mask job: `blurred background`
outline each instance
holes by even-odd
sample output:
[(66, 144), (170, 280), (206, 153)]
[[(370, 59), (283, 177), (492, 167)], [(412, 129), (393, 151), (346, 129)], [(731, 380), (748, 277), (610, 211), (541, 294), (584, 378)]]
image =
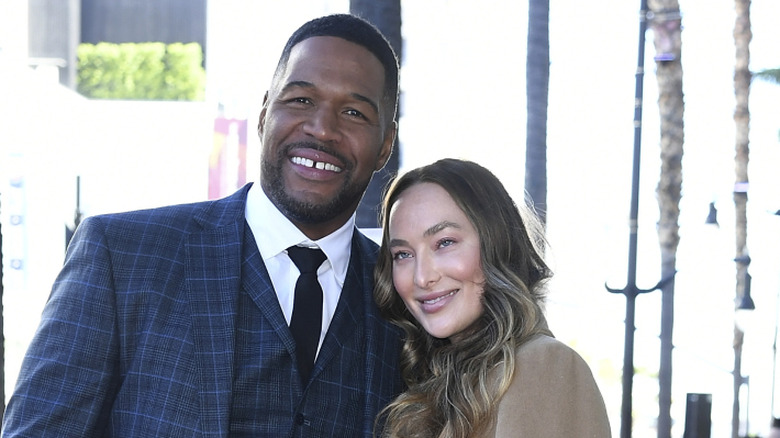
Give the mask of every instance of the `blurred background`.
[[(263, 96), (284, 43), (291, 32), (311, 17), (350, 10), (350, 0), (212, 1), (0, 0), (0, 219), (3, 251), (4, 397), (11, 395), (22, 358), (64, 256), (66, 236), (84, 216), (207, 199), (227, 194), (259, 175), (259, 147), (255, 129)], [(640, 2), (557, 0), (549, 5), (550, 66), (547, 135), (547, 226), (553, 277), (546, 309), (553, 333), (586, 358), (604, 395), (616, 438), (620, 430), (626, 298), (606, 290), (626, 285), (634, 130), (633, 126)], [(685, 145), (675, 299), (672, 399), (672, 436), (683, 437), (687, 393), (711, 394), (712, 437), (731, 437), (735, 324), (734, 93), (734, 3), (681, 0)], [(526, 59), (528, 0), (401, 0), (402, 96), (398, 155), (400, 172), (447, 156), (475, 160), (495, 172), (518, 201), (524, 197), (526, 126)], [(754, 80), (750, 96), (750, 176), (747, 235), (754, 307), (746, 319), (741, 374), (739, 436), (765, 436), (779, 409), (775, 407), (776, 338), (780, 300), (780, 148), (780, 85)], [(135, 34), (131, 41), (195, 42), (202, 46), (205, 89), (194, 100), (90, 99), (77, 91), (76, 45)], [(658, 236), (659, 120), (652, 30), (647, 31), (639, 201), (637, 279), (640, 288), (652, 288), (661, 278)], [(655, 437), (658, 413), (661, 294), (657, 291), (637, 297), (634, 357), (633, 436)], [(752, 0), (751, 71), (780, 67), (780, 5), (774, 0)], [(109, 5), (125, 3), (126, 26), (112, 24)], [(718, 225), (705, 223), (711, 202), (718, 212)]]

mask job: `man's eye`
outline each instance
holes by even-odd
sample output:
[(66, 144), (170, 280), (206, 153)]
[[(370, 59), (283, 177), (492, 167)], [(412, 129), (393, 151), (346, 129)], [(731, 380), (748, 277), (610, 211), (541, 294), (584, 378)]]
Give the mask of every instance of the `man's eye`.
[(306, 97), (294, 97), (287, 100), (288, 103), (301, 104), (310, 104), (312, 100)]
[(353, 117), (357, 117), (362, 119), (366, 119), (366, 117), (360, 111), (353, 109), (349, 109), (345, 111), (345, 115), (346, 114)]

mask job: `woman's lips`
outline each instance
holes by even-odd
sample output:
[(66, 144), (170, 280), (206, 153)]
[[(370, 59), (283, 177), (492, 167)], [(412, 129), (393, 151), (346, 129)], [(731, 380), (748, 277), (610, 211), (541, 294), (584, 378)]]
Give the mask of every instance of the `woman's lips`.
[(449, 303), (454, 295), (456, 295), (459, 290), (454, 290), (447, 293), (436, 295), (432, 297), (424, 299), (419, 300), (422, 310), (427, 313), (432, 313), (438, 311)]

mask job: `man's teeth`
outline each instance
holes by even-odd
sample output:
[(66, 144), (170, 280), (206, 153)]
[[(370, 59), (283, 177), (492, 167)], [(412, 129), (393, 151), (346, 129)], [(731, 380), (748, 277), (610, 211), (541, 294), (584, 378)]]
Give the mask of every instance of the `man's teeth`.
[(455, 294), (458, 291), (453, 291), (445, 295), (429, 300), (423, 300), (422, 303), (425, 304), (433, 304), (441, 300), (451, 296)]
[(334, 172), (340, 172), (343, 170), (341, 168), (330, 163), (322, 162), (316, 162), (310, 159), (301, 157), (293, 157), (291, 161), (295, 164), (300, 165), (311, 168), (315, 168), (321, 170), (326, 170)]

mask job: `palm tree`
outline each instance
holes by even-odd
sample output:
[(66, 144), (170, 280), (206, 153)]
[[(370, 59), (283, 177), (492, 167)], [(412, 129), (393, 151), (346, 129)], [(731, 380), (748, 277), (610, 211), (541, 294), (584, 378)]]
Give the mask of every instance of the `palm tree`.
[[(780, 68), (773, 68), (771, 69), (766, 69), (758, 71), (753, 73), (753, 78), (760, 79), (764, 81), (780, 85)], [(778, 215), (780, 215), (780, 210), (778, 210)]]
[(766, 69), (753, 73), (753, 77), (760, 79), (780, 85), (780, 68), (774, 68), (772, 69)]
[[(735, 228), (736, 294), (739, 303), (745, 294), (748, 275), (748, 265), (750, 260), (746, 244), (747, 238), (747, 193), (749, 146), (749, 129), (750, 117), (748, 104), (751, 75), (749, 68), (750, 51), (749, 46), (752, 36), (750, 17), (750, 0), (735, 0), (736, 19), (733, 34), (736, 49), (734, 78), (735, 102), (734, 118), (736, 131), (735, 146), (735, 189), (733, 195), (735, 206)], [(744, 334), (740, 328), (735, 325), (733, 346), (734, 354), (733, 386), (734, 394), (732, 414), (732, 438), (737, 438), (739, 434), (740, 413), (739, 394), (743, 381), (741, 373), (741, 359)]]
[(525, 189), (542, 221), (546, 222), (547, 183), (546, 152), (549, 73), (549, 0), (534, 0), (529, 2), (526, 73), (527, 119), (526, 142)]
[[(350, 0), (350, 13), (363, 18), (375, 25), (386, 37), (395, 51), (400, 61), (402, 57), (401, 10), (401, 0)], [(375, 228), (379, 226), (378, 216), (383, 192), (385, 187), (398, 172), (400, 160), (399, 158), (400, 150), (397, 138), (392, 153), (385, 167), (374, 176), (358, 208), (356, 216), (356, 223), (358, 227), (369, 228)]]
[(682, 163), (684, 135), (683, 122), (684, 107), (682, 86), (681, 41), (681, 19), (678, 0), (650, 0), (648, 4), (652, 16), (651, 24), (654, 34), (656, 73), (659, 94), (661, 171), (656, 193), (660, 211), (657, 229), (661, 254), (661, 279), (662, 306), (660, 339), (661, 345), (659, 375), (659, 412), (657, 426), (657, 438), (670, 438), (672, 422), (670, 417), (672, 378), (672, 337), (674, 317), (674, 277), (676, 270), (676, 255), (679, 242), (679, 222), (682, 176)]

